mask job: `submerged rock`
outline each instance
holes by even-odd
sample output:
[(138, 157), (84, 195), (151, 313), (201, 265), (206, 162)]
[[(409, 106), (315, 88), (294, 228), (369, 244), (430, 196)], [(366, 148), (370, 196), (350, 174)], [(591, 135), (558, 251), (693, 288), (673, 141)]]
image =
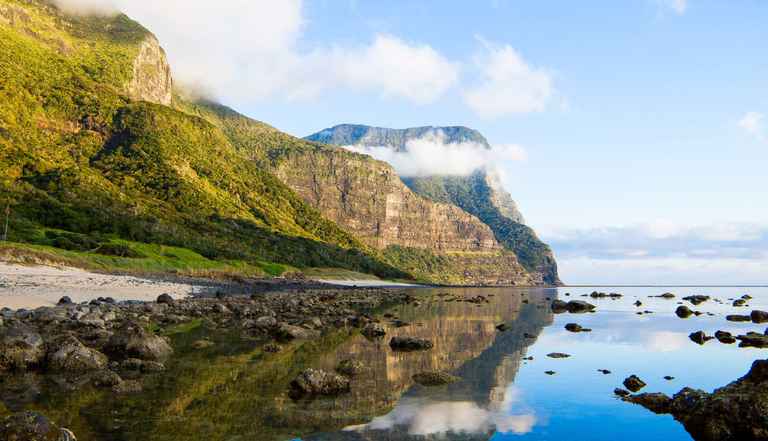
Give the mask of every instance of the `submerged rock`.
[(385, 336), (386, 332), (383, 326), (377, 323), (372, 322), (367, 324), (362, 328), (361, 333), (363, 335), (370, 338), (377, 338)]
[(172, 354), (173, 350), (166, 339), (151, 333), (138, 324), (128, 323), (121, 328), (110, 338), (106, 349), (118, 358), (136, 358), (146, 360), (163, 360)]
[(632, 392), (636, 392), (640, 390), (647, 384), (635, 375), (631, 375), (631, 376), (627, 378), (623, 381), (623, 385)]
[(106, 356), (97, 350), (89, 348), (73, 336), (65, 336), (52, 344), (51, 349), (47, 356), (47, 364), (49, 369), (67, 372), (82, 372), (96, 370), (102, 370), (107, 366), (108, 360)]
[(423, 386), (438, 386), (453, 383), (460, 380), (460, 378), (444, 372), (438, 371), (429, 371), (425, 372), (421, 372), (416, 374), (412, 377), (415, 382)]
[(0, 421), (0, 438), (4, 441), (76, 441), (74, 434), (67, 429), (60, 428), (46, 417), (36, 412), (26, 411), (11, 415)]
[(433, 344), (430, 340), (426, 339), (422, 339), (413, 337), (393, 337), (390, 341), (389, 345), (393, 350), (406, 351), (426, 350), (432, 348)]
[(681, 390), (671, 398), (663, 394), (642, 394), (625, 398), (626, 401), (641, 405), (655, 413), (670, 414), (677, 420), (681, 422), (694, 439), (701, 441), (751, 441), (768, 439), (768, 360), (756, 360), (745, 376), (711, 393), (687, 388)]
[(364, 364), (358, 360), (346, 359), (341, 361), (340, 361), (336, 368), (336, 371), (344, 375), (349, 376), (355, 376), (361, 373), (364, 369)]
[(34, 329), (25, 325), (18, 324), (3, 329), (0, 338), (0, 371), (7, 370), (24, 370), (39, 365), (43, 360), (45, 356), (45, 347), (43, 339), (39, 333)]
[(350, 391), (350, 380), (343, 376), (317, 369), (310, 368), (301, 372), (290, 384), (292, 396), (296, 397), (304, 395), (336, 395)]

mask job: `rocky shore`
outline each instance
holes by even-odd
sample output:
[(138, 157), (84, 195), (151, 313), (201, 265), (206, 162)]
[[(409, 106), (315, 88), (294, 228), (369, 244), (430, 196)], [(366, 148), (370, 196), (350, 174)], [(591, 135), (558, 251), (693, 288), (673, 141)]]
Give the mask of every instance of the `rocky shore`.
[[(283, 345), (293, 340), (314, 339), (331, 330), (348, 327), (364, 328), (375, 321), (368, 313), (385, 306), (416, 301), (403, 290), (370, 288), (366, 289), (299, 289), (289, 292), (260, 293), (249, 296), (229, 296), (221, 294), (210, 298), (175, 299), (169, 295), (160, 295), (155, 302), (117, 301), (110, 298), (101, 298), (89, 302), (76, 303), (64, 296), (55, 307), (43, 307), (32, 310), (0, 310), (0, 373), (7, 377), (20, 377), (29, 373), (51, 378), (70, 390), (88, 386), (110, 389), (116, 395), (142, 392), (144, 376), (164, 371), (174, 356), (174, 349), (164, 329), (204, 325), (211, 329), (240, 333), (266, 352), (279, 352)], [(41, 415), (30, 413), (16, 413), (0, 422), (0, 440), (56, 440), (75, 439), (71, 432), (61, 429)], [(196, 348), (205, 348), (213, 342), (202, 340), (192, 345)]]

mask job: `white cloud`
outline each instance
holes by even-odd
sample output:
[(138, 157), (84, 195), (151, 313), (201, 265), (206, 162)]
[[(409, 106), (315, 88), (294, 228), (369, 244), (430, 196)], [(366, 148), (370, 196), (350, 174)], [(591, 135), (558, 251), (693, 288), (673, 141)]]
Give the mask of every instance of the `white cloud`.
[(64, 11), (71, 14), (93, 14), (106, 15), (115, 13), (116, 11), (115, 7), (111, 1), (99, 0), (53, 0), (54, 4)]
[(764, 123), (764, 114), (757, 112), (749, 111), (738, 121), (737, 125), (748, 134), (760, 140), (766, 139)]
[(433, 133), (420, 138), (408, 141), (404, 151), (397, 151), (387, 146), (376, 147), (356, 145), (352, 146), (344, 146), (349, 150), (369, 155), (375, 158), (386, 162), (393, 166), (400, 176), (411, 177), (438, 175), (467, 175), (480, 168), (493, 168), (503, 162), (516, 161), (523, 161), (528, 157), (524, 148), (518, 145), (510, 144), (493, 146), (491, 150), (480, 144), (471, 142), (453, 143), (447, 143), (443, 134)]
[(548, 71), (529, 65), (517, 51), (509, 45), (495, 46), (484, 42), (485, 53), (477, 57), (476, 63), (482, 74), (482, 83), (464, 92), (464, 99), (468, 106), (479, 115), (486, 118), (495, 118), (511, 114), (544, 111), (555, 92), (552, 76)]
[(375, 35), (370, 43), (356, 46), (317, 46), (304, 50), (299, 48), (305, 24), (302, 0), (230, 0), (219, 2), (199, 0), (55, 0), (66, 10), (86, 13), (113, 8), (121, 10), (157, 34), (168, 55), (176, 77), (184, 84), (198, 86), (210, 91), (218, 98), (228, 101), (258, 100), (270, 98), (285, 98), (289, 100), (312, 99), (339, 89), (347, 89), (407, 100), (421, 104), (436, 100), (458, 81), (459, 69), (457, 64), (447, 59), (429, 45), (409, 42), (392, 35)]
[(684, 15), (688, 8), (688, 0), (655, 0), (661, 12), (670, 11), (677, 15)]

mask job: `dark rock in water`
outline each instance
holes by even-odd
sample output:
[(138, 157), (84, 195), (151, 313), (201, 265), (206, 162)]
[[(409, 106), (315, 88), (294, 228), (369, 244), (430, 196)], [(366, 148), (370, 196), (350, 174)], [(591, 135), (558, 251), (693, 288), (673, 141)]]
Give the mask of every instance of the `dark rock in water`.
[(623, 295), (618, 293), (608, 293), (593, 291), (589, 296), (592, 298), (610, 298), (615, 299), (623, 297)]
[(393, 337), (390, 341), (389, 345), (393, 350), (406, 351), (410, 351), (425, 350), (433, 348), (433, 344), (430, 340), (411, 337)]
[(768, 312), (757, 310), (753, 310), (750, 315), (750, 317), (753, 323), (760, 324), (768, 322)]
[(551, 309), (555, 314), (567, 312), (567, 302), (557, 299), (551, 302)]
[(719, 330), (715, 332), (715, 338), (720, 342), (726, 344), (732, 344), (736, 342), (736, 338), (729, 332)]
[(593, 311), (596, 307), (588, 302), (577, 300), (572, 300), (567, 303), (566, 306), (567, 311), (571, 313), (582, 313), (589, 312)]
[(460, 380), (460, 378), (444, 372), (436, 371), (429, 371), (425, 372), (421, 372), (416, 374), (412, 377), (415, 382), (423, 386), (438, 386), (453, 383)]
[(663, 378), (668, 381), (674, 380), (675, 377), (667, 375), (668, 376), (664, 376)]
[(632, 392), (636, 392), (640, 390), (647, 385), (641, 379), (635, 375), (631, 375), (631, 376), (627, 378), (623, 381), (623, 385)]
[(710, 296), (702, 295), (693, 295), (691, 296), (683, 297), (683, 300), (687, 300), (688, 301), (694, 305), (698, 305), (710, 299)]
[(751, 300), (753, 298), (750, 295), (746, 294), (742, 296), (741, 299), (747, 300)]
[(40, 334), (34, 329), (25, 325), (18, 324), (1, 329), (2, 334), (0, 337), (0, 371), (7, 370), (24, 370), (40, 365), (44, 358), (45, 354), (45, 347), (44, 342)]
[(262, 348), (263, 351), (269, 353), (276, 353), (281, 351), (283, 347), (275, 343), (266, 343)]
[(556, 373), (555, 371), (547, 370), (549, 371), (545, 371), (544, 373), (551, 376), (551, 375), (555, 375)]
[(749, 347), (764, 348), (768, 348), (768, 335), (751, 332), (749, 332), (745, 335), (740, 335), (735, 338), (740, 341), (740, 347)]
[(387, 334), (385, 330), (381, 324), (371, 322), (367, 324), (362, 328), (361, 333), (363, 335), (370, 338), (377, 338), (382, 337)]
[(696, 441), (752, 441), (768, 439), (768, 360), (756, 360), (745, 376), (711, 393), (687, 388), (681, 390), (671, 398), (654, 393), (652, 398), (635, 396), (626, 400), (643, 406), (656, 413), (668, 413), (681, 423)]
[(504, 323), (502, 323), (498, 325), (497, 324), (496, 328), (498, 331), (503, 332), (510, 330), (511, 328), (508, 324)]
[(683, 318), (687, 318), (694, 314), (693, 313), (687, 306), (683, 305), (681, 305), (675, 311), (675, 313), (678, 317)]
[(740, 307), (746, 305), (746, 303), (747, 303), (745, 299), (737, 299), (733, 301), (732, 306), (736, 307)]
[(696, 343), (700, 345), (702, 345), (705, 343), (709, 340), (713, 338), (714, 337), (706, 336), (706, 334), (702, 331), (697, 331), (690, 334), (689, 335), (689, 339)]
[(119, 329), (109, 340), (105, 349), (117, 358), (136, 358), (146, 360), (163, 360), (172, 354), (173, 350), (166, 339), (151, 333), (144, 329), (140, 324), (128, 323)]
[(571, 332), (576, 332), (574, 333), (581, 332), (583, 328), (579, 325), (575, 323), (569, 323), (565, 325), (565, 329)]
[(728, 315), (724, 318), (729, 321), (736, 322), (747, 322), (751, 321), (751, 317), (746, 315)]
[(312, 339), (320, 336), (320, 332), (293, 325), (290, 325), (286, 323), (279, 323), (274, 333), (276, 338), (283, 341), (300, 340)]
[(611, 374), (611, 371), (606, 369), (598, 369), (598, 373), (599, 372), (605, 375)]
[(62, 296), (57, 303), (59, 305), (69, 305), (73, 304), (73, 303), (72, 299), (68, 296)]
[(73, 433), (67, 429), (60, 428), (54, 423), (44, 416), (38, 413), (30, 411), (26, 411), (11, 415), (0, 421), (0, 439), (4, 441), (77, 441)]
[(96, 387), (113, 387), (122, 382), (122, 378), (116, 373), (110, 370), (105, 370), (94, 373), (92, 376), (91, 379), (92, 384)]
[(106, 368), (108, 360), (106, 356), (99, 351), (87, 347), (83, 344), (74, 336), (66, 336), (54, 342), (50, 345), (51, 349), (48, 353), (47, 358), (47, 365), (49, 369), (58, 371), (73, 372), (83, 372), (97, 370), (101, 370)]
[(674, 294), (670, 292), (666, 292), (656, 297), (667, 299), (671, 299), (675, 298), (675, 296)]
[(642, 306), (642, 302), (638, 300), (635, 303), (634, 301), (634, 305), (637, 307), (638, 307)]
[(174, 299), (169, 294), (165, 293), (160, 295), (159, 295), (156, 301), (157, 303), (162, 304), (172, 304), (174, 303)]
[(614, 394), (621, 397), (625, 397), (630, 395), (630, 392), (624, 389), (619, 388), (615, 388), (614, 390)]
[(364, 370), (364, 366), (362, 362), (356, 360), (348, 359), (340, 361), (336, 368), (336, 371), (344, 375), (349, 376), (355, 376), (359, 374)]
[(547, 357), (558, 359), (562, 358), (566, 358), (570, 357), (570, 355), (565, 353), (554, 352), (552, 353), (547, 354)]
[(350, 391), (350, 380), (343, 376), (317, 369), (310, 368), (301, 372), (290, 384), (292, 397), (299, 397), (305, 395), (322, 395), (331, 396), (336, 395)]

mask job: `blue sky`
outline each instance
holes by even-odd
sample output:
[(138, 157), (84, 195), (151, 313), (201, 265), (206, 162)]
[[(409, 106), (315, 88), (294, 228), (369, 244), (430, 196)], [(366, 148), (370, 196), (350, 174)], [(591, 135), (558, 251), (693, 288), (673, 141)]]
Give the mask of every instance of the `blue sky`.
[(112, 4), (147, 25), (158, 34), (171, 59), (177, 77), (189, 87), (211, 94), (242, 112), (300, 137), (339, 123), (359, 123), (399, 128), (423, 125), (464, 125), (478, 129), (495, 145), (515, 145), (525, 150), (527, 159), (500, 163), (506, 184), (532, 226), (555, 247), (567, 283), (768, 283), (766, 176), (768, 161), (768, 83), (768, 2), (761, 0), (679, 0), (527, 1), (519, 0), (455, 1), (231, 0), (220, 2), (197, 0), (167, 0), (159, 6), (148, 0), (58, 0), (67, 6), (88, 7)]

